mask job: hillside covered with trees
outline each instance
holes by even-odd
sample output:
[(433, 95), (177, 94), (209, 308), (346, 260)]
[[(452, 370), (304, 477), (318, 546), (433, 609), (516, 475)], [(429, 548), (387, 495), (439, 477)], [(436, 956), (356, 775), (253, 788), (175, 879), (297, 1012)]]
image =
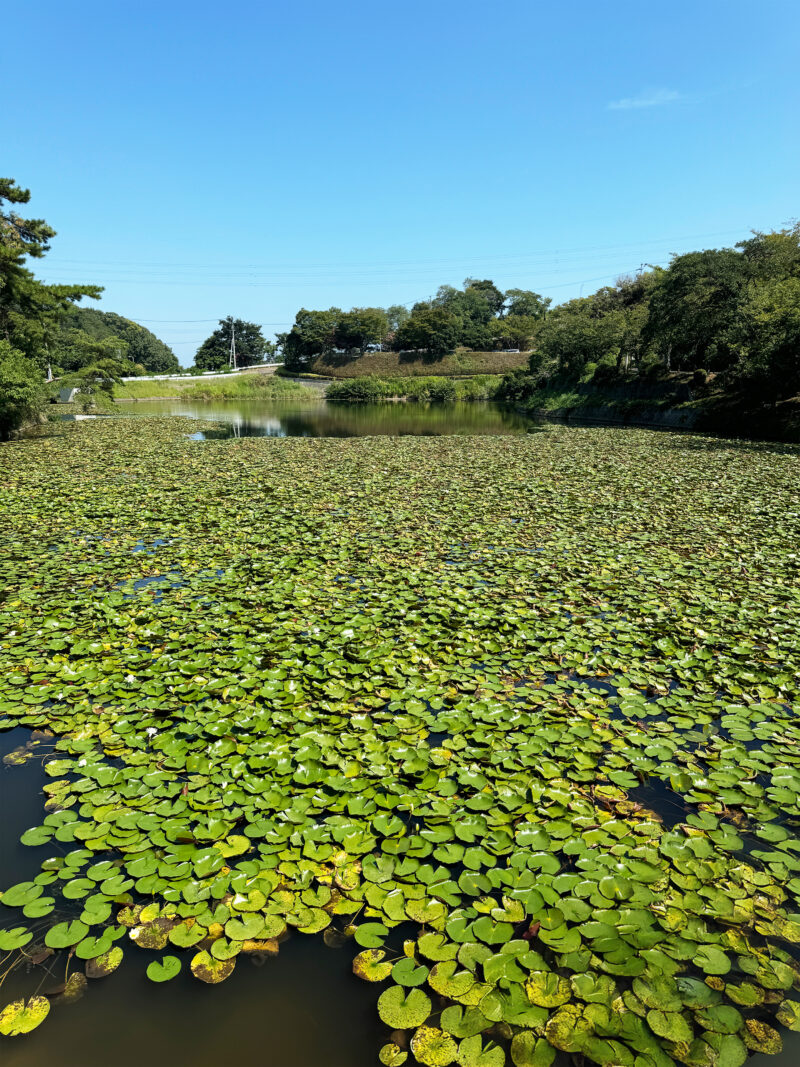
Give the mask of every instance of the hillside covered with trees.
[(490, 280), (467, 279), (462, 289), (442, 285), (433, 299), (416, 303), (410, 311), (406, 307), (300, 310), (291, 331), (279, 336), (286, 366), (293, 371), (336, 368), (336, 375), (381, 374), (375, 360), (376, 350), (399, 352), (418, 362), (422, 373), (436, 373), (432, 365), (447, 366), (446, 374), (459, 372), (449, 355), (458, 350), (478, 352), (529, 351), (528, 366), (506, 377), (500, 398), (534, 406), (545, 389), (639, 398), (655, 396), (714, 405), (723, 400), (731, 411), (752, 411), (790, 401), (800, 395), (800, 223), (770, 232), (758, 232), (731, 248), (707, 249), (674, 256), (667, 267), (650, 267), (591, 294), (554, 307), (535, 292), (521, 289), (502, 291)]
[(363, 356), (369, 349), (384, 348), (399, 352), (414, 352), (435, 360), (460, 347), (477, 351), (526, 350), (535, 336), (537, 324), (545, 315), (550, 301), (531, 291), (512, 288), (503, 294), (492, 281), (467, 278), (461, 290), (449, 285), (442, 285), (431, 300), (418, 302), (410, 310), (403, 305), (393, 305), (385, 309), (372, 307), (363, 308), (315, 310), (300, 309), (291, 330), (277, 336), (287, 368), (296, 371), (307, 370), (316, 359), (345, 361)]
[(178, 373), (181, 369), (173, 350), (146, 328), (115, 313), (92, 308), (72, 307), (61, 317), (60, 330), (52, 347), (52, 363), (62, 370), (76, 370), (85, 365), (90, 356), (101, 348), (108, 354), (123, 358), (135, 368), (156, 374)]
[(794, 397), (800, 390), (800, 223), (792, 227), (753, 236), (731, 248), (703, 250), (674, 257), (667, 268), (652, 268), (632, 277), (625, 277), (585, 298), (572, 300), (553, 309), (537, 325), (526, 381), (533, 385), (558, 377), (575, 380), (588, 378), (597, 383), (622, 382), (674, 372), (691, 372), (698, 387), (716, 379), (718, 388), (747, 390), (753, 395), (768, 398)]

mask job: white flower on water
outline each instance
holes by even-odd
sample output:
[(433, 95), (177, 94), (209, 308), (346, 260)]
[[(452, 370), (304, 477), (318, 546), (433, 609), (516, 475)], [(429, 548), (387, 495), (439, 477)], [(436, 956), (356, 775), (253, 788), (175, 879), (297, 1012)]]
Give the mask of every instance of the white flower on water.
[(146, 733), (148, 737), (152, 737), (156, 735), (158, 731), (156, 727), (146, 727)]

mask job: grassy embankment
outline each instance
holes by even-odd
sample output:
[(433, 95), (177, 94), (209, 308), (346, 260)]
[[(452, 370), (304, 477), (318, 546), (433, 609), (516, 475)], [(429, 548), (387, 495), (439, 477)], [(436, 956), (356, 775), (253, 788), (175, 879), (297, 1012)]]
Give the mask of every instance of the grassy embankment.
[(115, 401), (166, 398), (177, 398), (189, 400), (252, 399), (279, 400), (316, 400), (320, 398), (317, 391), (272, 375), (249, 374), (212, 380), (192, 379), (172, 381), (143, 380), (116, 386), (114, 394)]
[[(466, 377), (478, 375), (503, 375), (527, 366), (528, 353), (478, 352), (460, 348), (451, 354), (436, 358), (428, 358), (416, 353), (388, 352), (370, 352), (354, 358), (318, 358), (310, 364), (306, 373), (310, 376), (340, 379), (362, 378), (371, 376), (379, 378), (442, 377)], [(299, 376), (295, 373), (281, 368), (277, 373), (285, 377)]]

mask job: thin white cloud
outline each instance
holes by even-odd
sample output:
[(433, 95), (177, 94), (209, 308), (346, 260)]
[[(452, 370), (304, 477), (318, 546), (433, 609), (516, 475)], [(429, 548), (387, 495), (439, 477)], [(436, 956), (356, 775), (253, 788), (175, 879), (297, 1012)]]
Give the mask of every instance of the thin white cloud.
[(681, 95), (677, 90), (658, 89), (644, 91), (637, 96), (625, 98), (608, 103), (607, 108), (611, 110), (630, 110), (662, 106), (680, 99)]

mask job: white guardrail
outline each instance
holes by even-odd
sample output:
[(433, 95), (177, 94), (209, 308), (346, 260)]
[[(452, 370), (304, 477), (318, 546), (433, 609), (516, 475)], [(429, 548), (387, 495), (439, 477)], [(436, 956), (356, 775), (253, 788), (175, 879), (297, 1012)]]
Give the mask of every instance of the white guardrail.
[(189, 373), (168, 375), (146, 375), (123, 377), (119, 380), (123, 382), (152, 381), (195, 380), (201, 377), (214, 378), (228, 378), (258, 371), (265, 367), (276, 367), (283, 366), (283, 362), (273, 364), (260, 364), (252, 367), (230, 372), (218, 372), (210, 371), (195, 375)]

